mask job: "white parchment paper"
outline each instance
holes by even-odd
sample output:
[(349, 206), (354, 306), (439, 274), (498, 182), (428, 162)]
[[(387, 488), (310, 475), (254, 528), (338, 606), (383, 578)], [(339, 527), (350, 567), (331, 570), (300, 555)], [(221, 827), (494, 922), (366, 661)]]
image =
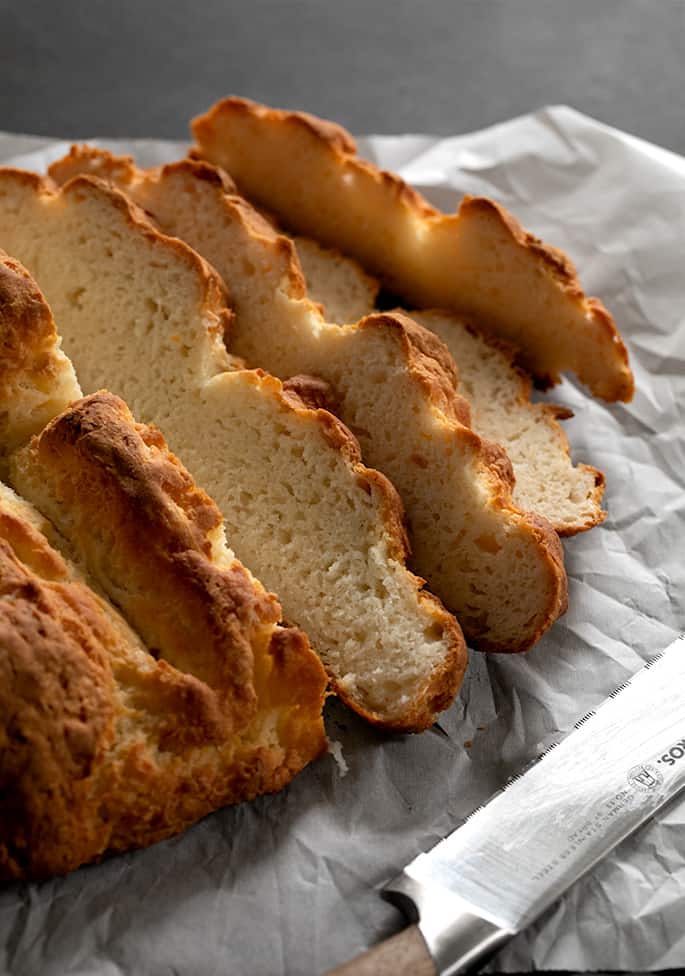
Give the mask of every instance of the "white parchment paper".
[[(368, 728), (337, 702), (327, 708), (328, 735), (340, 742), (349, 771), (344, 777), (331, 757), (318, 761), (281, 794), (217, 813), (175, 839), (41, 885), (11, 885), (0, 891), (0, 967), (8, 974), (177, 976), (317, 974), (401, 927), (402, 917), (379, 897), (376, 887), (447, 832), (507, 779), (685, 628), (685, 428), (682, 421), (685, 367), (685, 160), (564, 108), (550, 108), (474, 134), (444, 139), (422, 136), (376, 137), (361, 141), (360, 151), (400, 173), (444, 209), (454, 208), (463, 192), (490, 195), (508, 206), (529, 230), (567, 251), (576, 263), (586, 292), (600, 296), (612, 311), (628, 343), (638, 389), (632, 404), (608, 406), (591, 400), (568, 381), (550, 395), (576, 412), (567, 427), (575, 458), (601, 467), (607, 475), (609, 518), (603, 526), (565, 543), (571, 609), (530, 654), (516, 657), (472, 655), (469, 674), (458, 701), (434, 729), (420, 736), (388, 737)], [(492, 969), (641, 970), (685, 967), (685, 802), (679, 802), (623, 845), (531, 929), (501, 952)], [(0, 135), (0, 162), (40, 169), (67, 149), (67, 143)], [(175, 159), (186, 150), (179, 142), (100, 142), (113, 149), (132, 152), (143, 165)]]

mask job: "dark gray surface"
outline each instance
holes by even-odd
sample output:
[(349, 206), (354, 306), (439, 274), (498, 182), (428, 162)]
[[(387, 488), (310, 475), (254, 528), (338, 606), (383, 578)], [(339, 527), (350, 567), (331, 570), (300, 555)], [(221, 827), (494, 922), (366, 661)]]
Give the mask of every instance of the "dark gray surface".
[(355, 132), (463, 133), (551, 103), (565, 102), (599, 119), (685, 154), (682, 95), (685, 84), (685, 4), (680, 0), (385, 0), (240, 0), (119, 0), (0, 0), (0, 128), (62, 136), (115, 135), (183, 137), (188, 119), (224, 94), (238, 93), (284, 107), (305, 107), (318, 114), (334, 117)]

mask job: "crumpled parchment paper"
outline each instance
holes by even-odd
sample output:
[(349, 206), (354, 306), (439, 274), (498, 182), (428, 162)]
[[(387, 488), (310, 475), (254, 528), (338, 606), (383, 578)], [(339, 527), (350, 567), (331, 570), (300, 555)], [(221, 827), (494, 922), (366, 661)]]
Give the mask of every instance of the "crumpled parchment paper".
[[(442, 139), (424, 136), (374, 137), (361, 141), (360, 152), (399, 172), (442, 208), (453, 209), (464, 192), (493, 196), (512, 210), (529, 230), (567, 251), (577, 264), (586, 293), (599, 295), (614, 314), (628, 343), (638, 391), (631, 405), (608, 405), (592, 400), (568, 380), (547, 396), (572, 408), (576, 416), (566, 425), (575, 459), (597, 465), (607, 473), (606, 524), (564, 543), (571, 590), (569, 612), (527, 656), (473, 656), (462, 694), (437, 728), (419, 736), (391, 737), (372, 730), (335, 701), (327, 709), (327, 732), (341, 743), (349, 772), (343, 776), (331, 756), (320, 760), (280, 794), (212, 815), (180, 837), (40, 885), (11, 885), (0, 891), (0, 965), (4, 973), (50, 976), (157, 976), (161, 974), (267, 976), (318, 974), (401, 927), (402, 917), (379, 897), (376, 887), (450, 830), (507, 779), (676, 636), (685, 626), (685, 427), (682, 422), (685, 367), (685, 159), (600, 124), (568, 108), (556, 107), (465, 136)], [(677, 802), (619, 848), (535, 925), (501, 952), (491, 969), (646, 970), (685, 966), (685, 802)], [(40, 169), (67, 150), (67, 142), (0, 135), (0, 162)], [(132, 152), (144, 166), (180, 157), (186, 144), (155, 141), (100, 142), (115, 150)]]

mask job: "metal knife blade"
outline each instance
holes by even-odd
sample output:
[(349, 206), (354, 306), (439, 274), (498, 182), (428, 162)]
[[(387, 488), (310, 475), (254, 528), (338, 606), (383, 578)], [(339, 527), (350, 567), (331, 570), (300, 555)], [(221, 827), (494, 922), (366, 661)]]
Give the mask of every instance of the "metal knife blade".
[(468, 818), (466, 822), (428, 852), (418, 856), (383, 890), (387, 897), (398, 902), (417, 921), (440, 976), (450, 976), (477, 968), (511, 937), (532, 922), (571, 885), (685, 787), (685, 636), (681, 636), (594, 710), (579, 721), (573, 731)]

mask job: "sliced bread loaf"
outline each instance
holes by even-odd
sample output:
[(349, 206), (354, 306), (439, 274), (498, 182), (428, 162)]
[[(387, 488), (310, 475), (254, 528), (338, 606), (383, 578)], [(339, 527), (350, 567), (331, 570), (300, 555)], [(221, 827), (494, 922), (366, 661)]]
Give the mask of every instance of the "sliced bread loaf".
[[(458, 617), (469, 640), (480, 649), (518, 652), (533, 644), (565, 607), (566, 589), (559, 542), (550, 526), (515, 509), (511, 501), (511, 473), (502, 452), (470, 431), (464, 402), (454, 392), (456, 377), (452, 358), (439, 340), (403, 315), (377, 314), (345, 327), (325, 323), (318, 308), (306, 299), (306, 289), (291, 241), (276, 232), (211, 165), (187, 160), (146, 174), (121, 159), (111, 159), (108, 172), (165, 231), (187, 241), (219, 270), (230, 288), (235, 314), (229, 348), (254, 366), (262, 366), (281, 377), (304, 373), (319, 375), (331, 385), (336, 411), (359, 438), (364, 457), (387, 474), (399, 490), (409, 516), (415, 568)], [(69, 157), (53, 166), (50, 174), (62, 180), (78, 167), (79, 149), (74, 149)], [(83, 153), (84, 166), (106, 175), (108, 155), (87, 149)]]
[(397, 729), (424, 729), (453, 698), (465, 671), (465, 646), (457, 623), (405, 567), (406, 549), (399, 498), (385, 477), (363, 466), (356, 440), (330, 412), (309, 405), (310, 386), (300, 383), (299, 393), (260, 371), (233, 369), (222, 339), (231, 319), (220, 278), (196, 253), (180, 241), (163, 236), (123, 194), (90, 177), (75, 178), (60, 193), (34, 174), (0, 170), (0, 240), (38, 275), (86, 392), (106, 387), (125, 397), (138, 417), (158, 423), (173, 448), (221, 506), (235, 554), (280, 596), (287, 619), (304, 626), (326, 665), (336, 692), (370, 720)]
[(596, 395), (609, 400), (630, 400), (634, 388), (626, 348), (611, 316), (597, 299), (585, 297), (569, 258), (525, 231), (510, 213), (489, 199), (465, 197), (457, 214), (442, 214), (400, 179), (357, 157), (354, 139), (339, 126), (303, 113), (278, 111), (241, 98), (227, 98), (193, 121), (192, 128), (199, 156), (226, 169), (244, 195), (272, 212), (290, 231), (307, 236), (359, 260), (366, 270), (378, 275), (387, 288), (415, 308), (448, 308), (473, 319), (478, 326), (514, 345), (522, 363), (544, 384), (557, 382), (561, 372), (572, 371)]
[[(135, 423), (122, 400), (102, 392), (71, 404), (10, 457), (9, 476), (26, 498), (0, 483), (0, 878), (36, 878), (67, 871), (111, 851), (146, 845), (179, 831), (217, 807), (279, 789), (326, 747), (321, 714), (325, 674), (302, 632), (279, 626), (280, 607), (228, 550), (218, 510), (168, 450), (159, 432)], [(0, 264), (0, 338), (4, 347), (22, 349), (23, 375), (6, 442), (19, 445), (27, 425), (20, 415), (21, 398), (30, 412), (48, 371), (65, 366), (50, 310), (23, 268), (3, 254)], [(79, 393), (72, 371), (72, 393)]]

